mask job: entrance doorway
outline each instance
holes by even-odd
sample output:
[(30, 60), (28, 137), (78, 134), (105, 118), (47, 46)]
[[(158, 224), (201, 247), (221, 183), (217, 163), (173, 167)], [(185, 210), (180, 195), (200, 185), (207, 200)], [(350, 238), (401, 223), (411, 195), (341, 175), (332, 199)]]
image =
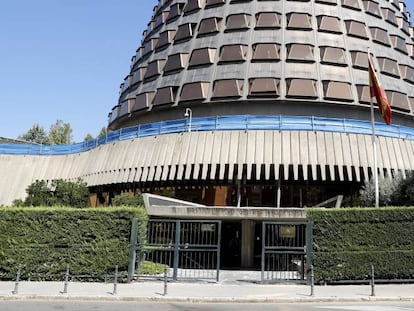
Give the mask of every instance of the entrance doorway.
[(233, 270), (241, 268), (241, 258), (242, 236), (242, 227), (240, 221), (233, 221), (231, 222), (223, 222), (222, 225), (221, 248), (220, 259), (221, 257), (221, 269), (229, 269)]

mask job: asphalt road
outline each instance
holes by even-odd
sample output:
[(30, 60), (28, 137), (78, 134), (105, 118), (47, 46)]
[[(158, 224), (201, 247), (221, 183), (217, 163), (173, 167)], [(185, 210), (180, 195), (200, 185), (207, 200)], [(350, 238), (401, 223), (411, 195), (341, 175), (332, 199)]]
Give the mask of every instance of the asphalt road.
[(176, 311), (199, 311), (216, 310), (229, 311), (231, 310), (244, 311), (258, 310), (263, 311), (351, 311), (414, 311), (414, 302), (400, 303), (379, 303), (375, 302), (359, 303), (333, 303), (315, 304), (311, 303), (291, 304), (239, 304), (233, 303), (221, 304), (211, 303), (203, 304), (199, 303), (195, 304), (189, 303), (176, 303), (150, 302), (146, 303), (138, 302), (110, 302), (88, 301), (84, 302), (76, 301), (40, 301), (35, 300), (31, 301), (0, 301), (0, 311), (67, 311), (71, 310), (82, 311), (96, 310), (103, 311), (134, 311), (138, 310), (143, 311), (155, 310)]

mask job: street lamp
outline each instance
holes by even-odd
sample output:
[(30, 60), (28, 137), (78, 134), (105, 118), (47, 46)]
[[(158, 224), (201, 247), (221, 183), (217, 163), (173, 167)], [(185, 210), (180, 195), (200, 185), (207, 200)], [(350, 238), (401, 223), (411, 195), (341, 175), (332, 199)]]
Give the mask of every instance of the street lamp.
[(188, 118), (188, 132), (191, 132), (192, 120), (192, 110), (189, 108), (187, 108), (186, 107), (184, 116), (187, 118)]

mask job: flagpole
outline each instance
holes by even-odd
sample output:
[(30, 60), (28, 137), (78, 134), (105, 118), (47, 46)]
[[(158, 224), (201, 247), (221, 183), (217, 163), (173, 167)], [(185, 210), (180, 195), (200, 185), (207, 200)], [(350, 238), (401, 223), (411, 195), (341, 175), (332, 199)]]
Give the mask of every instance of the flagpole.
[[(375, 123), (374, 108), (373, 99), (371, 95), (370, 97), (370, 106), (371, 116), (372, 134), (372, 138), (373, 156), (374, 164), (373, 175), (374, 179), (375, 195), (375, 207), (379, 208), (379, 193), (378, 174), (377, 155), (376, 144)], [(370, 49), (368, 49), (368, 59), (370, 62), (371, 52), (370, 54)]]
[(372, 96), (371, 99), (371, 113), (372, 133), (372, 140), (373, 154), (374, 166), (373, 173), (374, 177), (375, 193), (375, 207), (379, 207), (379, 192), (378, 175), (377, 154), (376, 145), (375, 124), (374, 112)]

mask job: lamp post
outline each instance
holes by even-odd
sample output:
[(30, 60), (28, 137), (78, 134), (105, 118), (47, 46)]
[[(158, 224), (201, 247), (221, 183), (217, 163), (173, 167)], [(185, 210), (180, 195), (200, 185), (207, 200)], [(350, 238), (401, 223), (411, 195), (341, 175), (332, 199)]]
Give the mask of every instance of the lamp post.
[(189, 108), (187, 108), (186, 107), (184, 116), (187, 118), (188, 118), (188, 132), (191, 132), (192, 122), (192, 110)]

